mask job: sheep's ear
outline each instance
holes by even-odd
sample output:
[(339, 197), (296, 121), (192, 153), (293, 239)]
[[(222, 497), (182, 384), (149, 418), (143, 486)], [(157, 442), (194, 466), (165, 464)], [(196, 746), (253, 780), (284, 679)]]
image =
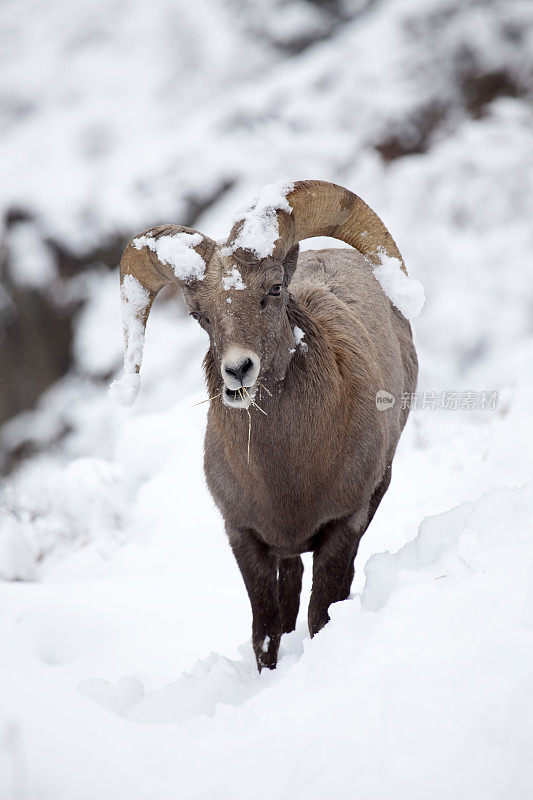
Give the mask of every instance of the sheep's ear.
[(299, 251), (299, 245), (298, 243), (293, 247), (291, 248), (283, 260), (284, 280), (285, 285), (288, 286), (293, 276), (297, 266)]

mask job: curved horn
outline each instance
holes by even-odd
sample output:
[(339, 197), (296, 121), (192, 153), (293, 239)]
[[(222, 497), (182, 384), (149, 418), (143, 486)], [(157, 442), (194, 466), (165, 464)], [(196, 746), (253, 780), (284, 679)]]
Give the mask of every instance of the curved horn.
[(112, 396), (122, 405), (133, 405), (140, 387), (140, 370), (146, 323), (153, 301), (163, 286), (170, 283), (181, 285), (203, 280), (207, 264), (213, 255), (215, 245), (214, 241), (192, 229), (175, 225), (162, 225), (148, 230), (130, 240), (122, 256), (120, 266), (121, 300), (125, 346), (124, 359), (124, 374), (121, 379), (113, 382), (110, 388)]
[[(380, 266), (383, 253), (398, 260), (403, 271), (407, 273), (401, 253), (389, 232), (376, 213), (359, 197), (350, 191), (336, 184), (317, 180), (306, 180), (280, 187), (270, 186), (265, 188), (250, 211), (234, 225), (226, 245), (238, 255), (238, 250), (245, 251), (241, 254), (245, 259), (248, 252), (258, 257), (274, 256), (281, 259), (302, 239), (318, 236), (330, 236), (341, 240), (357, 249), (375, 266)], [(268, 232), (269, 225), (273, 234), (267, 247), (256, 246), (259, 214), (268, 225), (263, 227), (263, 234)], [(263, 238), (259, 245), (266, 245)], [(272, 247), (267, 253), (269, 243)]]

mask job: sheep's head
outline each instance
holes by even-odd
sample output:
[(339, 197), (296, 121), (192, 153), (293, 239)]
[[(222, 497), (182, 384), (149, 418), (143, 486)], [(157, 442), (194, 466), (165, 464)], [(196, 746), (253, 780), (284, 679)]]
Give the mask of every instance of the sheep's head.
[(154, 228), (132, 239), (126, 248), (121, 261), (121, 286), (126, 348), (124, 377), (111, 386), (121, 403), (131, 404), (137, 395), (145, 325), (153, 300), (165, 283), (181, 284), (190, 313), (209, 334), (212, 357), (220, 373), (222, 397), (227, 406), (247, 409), (258, 381), (283, 378), (294, 349), (294, 341), (287, 313), (289, 285), (296, 267), (299, 240), (314, 236), (334, 236), (357, 248), (374, 264), (379, 264), (382, 252), (404, 264), (392, 238), (377, 215), (358, 197), (342, 187), (319, 181), (302, 181), (298, 183), (265, 187), (255, 202), (234, 225), (226, 243), (219, 245), (204, 235), (187, 228), (171, 225)]
[(287, 314), (289, 295), (288, 286), (296, 265), (298, 246), (283, 260), (270, 257), (259, 261), (242, 258), (243, 254), (232, 253), (228, 247), (216, 247), (203, 280), (197, 280), (183, 286), (184, 296), (191, 315), (209, 335), (211, 356), (220, 376), (223, 403), (233, 408), (247, 408), (254, 396), (258, 381), (269, 382), (271, 378), (278, 381), (285, 374), (291, 355), (292, 333)]

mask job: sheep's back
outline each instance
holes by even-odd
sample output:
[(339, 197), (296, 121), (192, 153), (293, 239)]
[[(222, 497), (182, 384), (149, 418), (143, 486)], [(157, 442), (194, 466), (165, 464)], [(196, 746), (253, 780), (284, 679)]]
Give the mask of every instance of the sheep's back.
[[(415, 392), (418, 366), (410, 324), (390, 301), (377, 281), (367, 260), (355, 249), (334, 248), (322, 250), (301, 252), (297, 268), (291, 283), (291, 291), (299, 301), (312, 293), (313, 288), (327, 289), (345, 304), (353, 314), (340, 315), (336, 323), (346, 336), (351, 336), (354, 329), (353, 313), (357, 318), (358, 322), (364, 326), (373, 345), (372, 357), (379, 362), (383, 382), (381, 388), (395, 396), (396, 402), (400, 405), (402, 393)], [(400, 431), (406, 421), (408, 408), (400, 416)]]

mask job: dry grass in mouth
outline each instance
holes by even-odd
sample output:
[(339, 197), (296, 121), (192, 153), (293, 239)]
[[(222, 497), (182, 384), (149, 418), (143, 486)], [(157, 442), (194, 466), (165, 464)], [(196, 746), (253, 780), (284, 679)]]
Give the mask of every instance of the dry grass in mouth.
[(265, 386), (261, 382), (257, 381), (258, 385), (267, 392), (268, 395), (272, 397), (273, 395), (271, 391)]
[[(249, 407), (246, 407), (246, 411), (248, 415), (248, 431), (247, 454), (247, 462), (249, 465), (250, 459), (251, 433), (252, 425), (252, 418), (251, 413)], [(266, 416), (267, 416), (266, 412), (258, 405), (248, 392), (246, 387), (242, 387), (239, 391), (243, 404), (244, 404), (244, 392), (248, 398), (251, 404), (264, 414)]]
[[(248, 431), (247, 454), (247, 463), (249, 464), (250, 460), (250, 456), (251, 434), (251, 424), (252, 426), (251, 414), (248, 407), (246, 409), (248, 416)], [(239, 391), (243, 405), (244, 403), (244, 396), (241, 388)]]
[(209, 397), (192, 405), (190, 408), (193, 408), (199, 405), (210, 401), (222, 396), (223, 392), (221, 392), (215, 396)]
[[(238, 391), (244, 406), (245, 402), (244, 393), (245, 393), (251, 404), (267, 417), (269, 415), (257, 404), (248, 391), (246, 387), (242, 387)], [(251, 433), (252, 423), (252, 419), (249, 407), (244, 407), (248, 415), (248, 430), (247, 453), (247, 462), (249, 465), (250, 459)], [(224, 391), (223, 391), (213, 396), (192, 405), (190, 408), (193, 408), (204, 403), (214, 400), (222, 396)], [(271, 397), (272, 393), (268, 389), (258, 382), (258, 385), (265, 389)]]
[(243, 389), (250, 401), (252, 405), (253, 405), (267, 417), (267, 413), (259, 406), (248, 392), (246, 387), (243, 387)]

